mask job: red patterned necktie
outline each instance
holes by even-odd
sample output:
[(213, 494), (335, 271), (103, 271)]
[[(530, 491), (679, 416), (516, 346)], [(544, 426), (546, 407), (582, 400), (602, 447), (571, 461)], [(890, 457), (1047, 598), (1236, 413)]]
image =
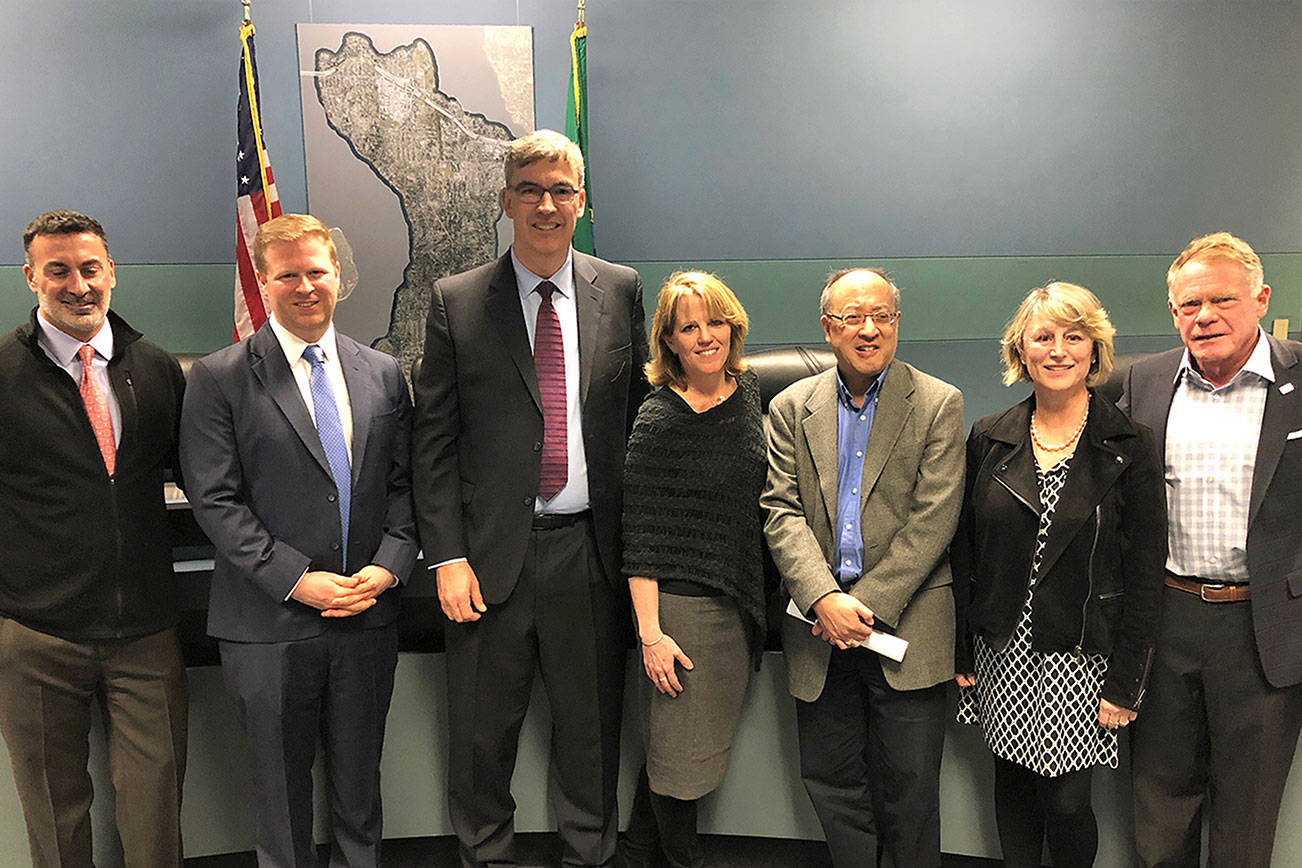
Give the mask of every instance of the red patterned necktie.
[(556, 287), (549, 281), (542, 281), (537, 288), (541, 301), (536, 320), (534, 351), (534, 360), (544, 418), (544, 435), (541, 456), (541, 469), (538, 491), (543, 500), (550, 500), (564, 487), (568, 478), (566, 385), (565, 362), (560, 323), (551, 299)]
[(82, 371), (79, 390), (109, 475), (113, 475), (115, 471), (115, 457), (116, 449), (111, 419), (105, 398), (92, 375), (94, 348), (88, 344), (83, 344), (78, 351), (82, 366)]

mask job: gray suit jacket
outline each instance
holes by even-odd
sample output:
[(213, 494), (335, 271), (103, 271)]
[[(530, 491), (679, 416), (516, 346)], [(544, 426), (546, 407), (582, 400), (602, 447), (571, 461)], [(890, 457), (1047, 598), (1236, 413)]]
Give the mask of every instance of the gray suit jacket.
[[(422, 363), (414, 388), (416, 399), (413, 451), (417, 514), (426, 562), (433, 565), (464, 556), (475, 571), (486, 604), (500, 604), (510, 596), (524, 564), (541, 464), (543, 417), (534, 364), (510, 253), (481, 267), (436, 281), (432, 291)], [(619, 558), (623, 463), (628, 432), (646, 388), (642, 367), (648, 354), (640, 278), (634, 270), (576, 252), (573, 259), (579, 339), (580, 391), (590, 499), (597, 545), (605, 576), (621, 596), (626, 593)]]
[[(865, 572), (849, 591), (874, 611), (876, 623), (911, 643), (903, 663), (881, 659), (887, 680), (895, 690), (921, 689), (954, 676), (954, 604), (947, 550), (957, 525), (963, 492), (964, 452), (962, 397), (957, 389), (896, 359), (886, 371), (867, 447), (860, 496)], [(837, 417), (835, 368), (794, 383), (772, 400), (769, 413), (769, 478), (761, 501), (767, 513), (765, 534), (788, 594), (806, 614), (817, 599), (840, 588), (832, 573), (837, 505)], [(831, 650), (829, 643), (811, 635), (808, 623), (783, 615), (783, 640), (791, 694), (809, 702), (821, 695)]]
[[(1268, 390), (1251, 489), (1247, 541), (1247, 556), (1256, 647), (1268, 682), (1279, 688), (1302, 683), (1302, 342), (1278, 340), (1267, 334), (1276, 381)], [(1168, 416), (1174, 392), (1174, 378), (1185, 349), (1179, 348), (1136, 362), (1127, 373), (1119, 406), (1136, 420), (1152, 429), (1164, 459)]]
[(348, 564), (342, 562), (336, 488), (313, 421), (274, 333), (268, 324), (250, 338), (198, 360), (190, 371), (181, 424), (180, 447), (188, 497), (197, 521), (216, 547), (216, 557), (209, 604), (208, 632), (216, 638), (248, 642), (288, 641), (318, 635), (327, 628), (362, 629), (390, 624), (398, 617), (397, 588), (382, 593), (372, 608), (345, 619), (323, 619), (316, 609), (286, 598), (307, 569), (349, 574), (370, 563), (384, 566), (403, 582), (409, 576), (418, 551), (410, 489), (410, 398), (400, 368), (394, 359), (337, 333), (337, 346), (353, 413), (352, 486)]

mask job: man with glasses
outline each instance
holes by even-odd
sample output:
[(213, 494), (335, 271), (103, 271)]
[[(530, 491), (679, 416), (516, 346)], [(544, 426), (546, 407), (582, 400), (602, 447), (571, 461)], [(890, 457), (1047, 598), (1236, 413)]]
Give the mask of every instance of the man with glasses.
[(440, 603), (448, 618), (449, 808), (464, 866), (515, 864), (511, 782), (521, 725), (528, 705), (535, 668), (540, 669), (552, 713), (551, 794), (567, 865), (605, 865), (613, 859), (617, 828), (615, 795), (629, 608), (619, 555), (623, 460), (628, 429), (646, 388), (642, 368), (648, 356), (639, 276), (632, 270), (571, 250), (571, 236), (584, 206), (582, 153), (555, 131), (539, 131), (512, 142), (506, 153), (502, 207), (515, 226), (511, 251), (492, 263), (436, 282), (433, 288), (423, 358), (415, 383), (416, 413), (413, 448), (417, 515), (426, 561), (436, 574)]
[(1142, 865), (1199, 866), (1204, 811), (1209, 819), (1209, 865), (1269, 866), (1281, 800), (1302, 727), (1302, 363), (1302, 344), (1265, 335), (1258, 322), (1267, 312), (1270, 294), (1258, 256), (1247, 243), (1223, 231), (1193, 240), (1167, 271), (1168, 305), (1185, 347), (1141, 360), (1128, 371), (1121, 406), (1153, 430), (1162, 450), (1167, 483), (1168, 551), (1165, 595), (1149, 694), (1132, 735), (1136, 839)]
[[(947, 551), (960, 512), (964, 466), (962, 398), (958, 390), (895, 359), (900, 315), (898, 288), (878, 269), (858, 268), (832, 273), (820, 298), (823, 332), (837, 359), (835, 368), (794, 383), (770, 402), (770, 479), (761, 501), (767, 513), (766, 537), (792, 604), (781, 626), (790, 692), (796, 699), (802, 777), (838, 868), (871, 865), (929, 868), (940, 865), (939, 777), (945, 722), (946, 682), (954, 676), (954, 605)], [(891, 634), (910, 643), (901, 663), (865, 648), (876, 634)]]

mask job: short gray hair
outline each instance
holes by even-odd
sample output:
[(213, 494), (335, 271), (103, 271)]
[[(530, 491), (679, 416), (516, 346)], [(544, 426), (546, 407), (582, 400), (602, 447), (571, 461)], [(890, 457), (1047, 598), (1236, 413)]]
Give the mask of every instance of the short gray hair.
[(583, 155), (577, 144), (561, 133), (546, 129), (541, 129), (516, 139), (510, 143), (505, 153), (504, 170), (506, 186), (510, 187), (516, 171), (541, 160), (553, 161), (564, 160), (577, 172), (578, 189), (584, 189), (585, 165)]

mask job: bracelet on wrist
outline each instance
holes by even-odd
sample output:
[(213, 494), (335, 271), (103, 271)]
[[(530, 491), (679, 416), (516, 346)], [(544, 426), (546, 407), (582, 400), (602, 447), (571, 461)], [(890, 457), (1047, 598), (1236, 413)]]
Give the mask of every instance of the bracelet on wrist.
[(664, 632), (662, 631), (659, 637), (653, 641), (649, 643), (638, 639), (643, 647), (651, 647), (657, 644), (662, 641), (665, 636)]

